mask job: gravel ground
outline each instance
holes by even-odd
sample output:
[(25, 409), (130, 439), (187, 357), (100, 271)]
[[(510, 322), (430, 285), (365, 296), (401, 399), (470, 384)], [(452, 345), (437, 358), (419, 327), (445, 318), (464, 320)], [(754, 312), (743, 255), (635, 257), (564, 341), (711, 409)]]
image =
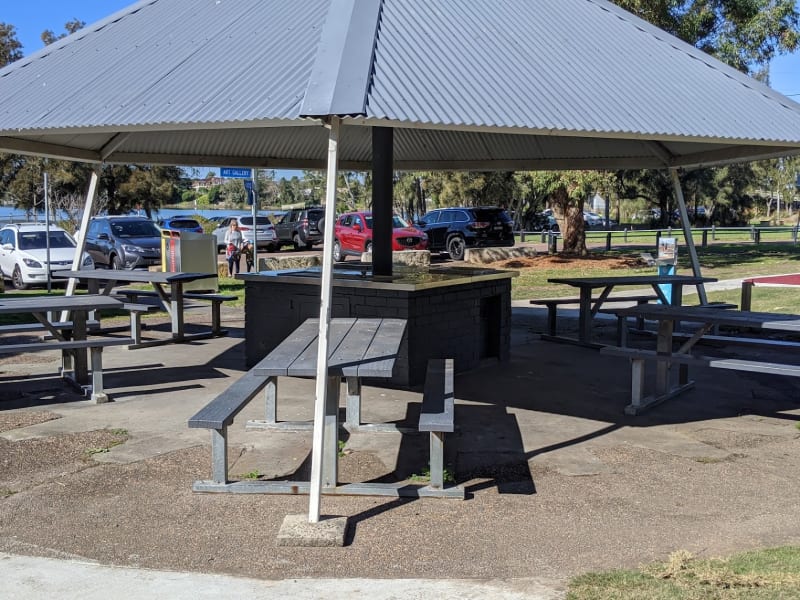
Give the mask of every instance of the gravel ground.
[[(793, 380), (734, 374), (698, 377), (698, 389), (645, 416), (632, 419), (621, 414), (630, 374), (624, 362), (600, 358), (592, 351), (534, 341), (515, 349), (509, 364), (480, 369), (456, 378), (458, 432), (447, 439), (448, 458), (467, 494), (467, 500), (324, 497), (323, 515), (348, 515), (350, 527), (345, 548), (289, 548), (276, 546), (276, 536), (284, 516), (308, 511), (306, 496), (192, 494), (191, 482), (210, 476), (210, 448), (202, 443), (129, 463), (99, 462), (103, 448), (135, 443), (138, 433), (115, 430), (113, 422), (102, 430), (66, 433), (11, 442), (0, 438), (0, 551), (37, 556), (74, 557), (118, 565), (231, 574), (270, 579), (319, 577), (408, 578), (493, 578), (540, 577), (557, 582), (587, 570), (639, 566), (682, 548), (706, 557), (761, 547), (800, 543), (800, 525), (796, 519), (800, 458), (798, 384)], [(396, 480), (414, 471), (373, 451), (353, 433), (341, 461), (341, 481)], [(59, 416), (59, 406), (44, 409), (0, 411), (0, 430), (24, 427)], [(233, 448), (231, 456), (247, 455), (249, 447)]]

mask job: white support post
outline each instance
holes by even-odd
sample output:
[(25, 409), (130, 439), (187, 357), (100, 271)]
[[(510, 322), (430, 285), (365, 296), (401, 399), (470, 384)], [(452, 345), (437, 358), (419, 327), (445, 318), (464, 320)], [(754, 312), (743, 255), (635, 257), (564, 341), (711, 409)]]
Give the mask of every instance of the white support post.
[[(677, 170), (673, 168), (670, 173), (675, 193), (678, 203), (684, 237), (689, 252), (693, 275), (698, 277), (702, 276), (700, 265), (693, 239), (684, 197)], [(697, 288), (701, 305), (707, 304), (707, 296), (703, 283), (698, 283)]]
[(320, 519), (321, 487), (322, 489), (325, 412), (327, 398), (329, 329), (330, 328), (333, 267), (333, 235), (335, 216), (336, 186), (338, 171), (338, 148), (340, 119), (332, 117), (329, 124), (329, 138), (324, 237), (326, 242), (323, 249), (321, 292), (321, 302), (319, 324), (315, 403), (310, 490), (309, 499), (309, 523), (318, 523)]

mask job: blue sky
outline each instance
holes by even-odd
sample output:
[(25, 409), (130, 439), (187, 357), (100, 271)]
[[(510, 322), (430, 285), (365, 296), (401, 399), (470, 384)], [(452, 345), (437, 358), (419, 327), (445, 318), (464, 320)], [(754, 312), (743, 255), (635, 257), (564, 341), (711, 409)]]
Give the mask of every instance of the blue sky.
[[(25, 55), (32, 54), (43, 47), (40, 37), (43, 30), (50, 29), (57, 34), (61, 33), (66, 22), (76, 18), (90, 24), (136, 2), (132, 0), (3, 0), (0, 10), (0, 21), (14, 25)], [(800, 52), (776, 58), (770, 69), (772, 88), (800, 102)]]

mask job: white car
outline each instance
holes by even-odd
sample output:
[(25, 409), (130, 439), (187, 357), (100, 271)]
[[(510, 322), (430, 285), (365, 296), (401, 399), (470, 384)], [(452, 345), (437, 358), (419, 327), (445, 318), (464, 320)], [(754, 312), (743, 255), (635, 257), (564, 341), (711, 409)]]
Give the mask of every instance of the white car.
[(602, 227), (604, 223), (604, 219), (596, 213), (588, 211), (584, 211), (583, 216), (585, 224), (590, 227)]
[[(216, 229), (212, 232), (216, 239), (217, 250), (222, 251), (225, 247), (225, 236), (230, 227), (231, 222), (236, 221), (242, 234), (244, 241), (254, 241), (253, 216), (230, 216), (220, 220)], [(278, 244), (275, 229), (270, 219), (266, 216), (257, 216), (256, 226), (257, 232), (258, 249), (265, 249), (271, 252), (278, 250)]]
[[(0, 275), (4, 279), (10, 279), (15, 289), (24, 289), (37, 285), (47, 285), (47, 227), (42, 223), (20, 223), (5, 225), (0, 230)], [(52, 225), (49, 230), (50, 261), (49, 265), (51, 273), (71, 269), (77, 246), (75, 240), (62, 228)], [(84, 254), (80, 265), (80, 269), (94, 269), (94, 262), (88, 254)]]

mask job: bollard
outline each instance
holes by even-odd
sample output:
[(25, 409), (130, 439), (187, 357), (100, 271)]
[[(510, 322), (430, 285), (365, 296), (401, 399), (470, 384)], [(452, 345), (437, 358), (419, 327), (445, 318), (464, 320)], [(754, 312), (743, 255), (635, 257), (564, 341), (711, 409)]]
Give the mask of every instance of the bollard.
[(750, 234), (751, 240), (755, 240), (755, 226), (753, 225), (751, 225), (751, 229)]
[(548, 243), (548, 254), (557, 254), (557, 242), (558, 236), (551, 232), (549, 236)]
[(660, 241), (660, 240), (662, 233), (659, 229), (656, 233), (656, 244), (655, 244), (658, 249)]
[(759, 229), (754, 229), (754, 240), (755, 244), (759, 244), (760, 242), (760, 238), (761, 230)]
[(611, 232), (608, 232), (606, 236), (606, 250), (607, 252), (611, 250), (611, 246), (612, 236)]
[(520, 242), (523, 243), (525, 242), (526, 238), (526, 232), (524, 231), (520, 231)]
[(797, 244), (798, 240), (798, 227), (797, 225), (793, 227), (793, 232), (792, 234), (794, 243)]
[(702, 247), (707, 247), (708, 243), (708, 233), (707, 229), (703, 229), (702, 234)]
[(628, 241), (628, 233), (629, 229), (626, 227), (624, 230), (624, 242), (627, 243)]

